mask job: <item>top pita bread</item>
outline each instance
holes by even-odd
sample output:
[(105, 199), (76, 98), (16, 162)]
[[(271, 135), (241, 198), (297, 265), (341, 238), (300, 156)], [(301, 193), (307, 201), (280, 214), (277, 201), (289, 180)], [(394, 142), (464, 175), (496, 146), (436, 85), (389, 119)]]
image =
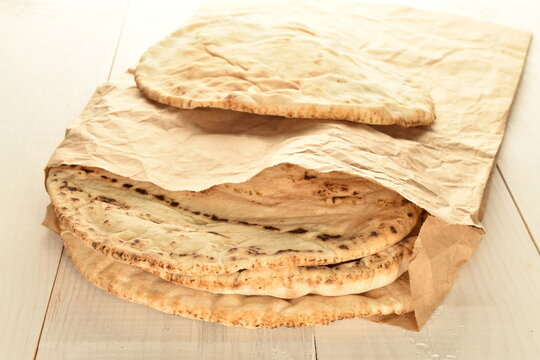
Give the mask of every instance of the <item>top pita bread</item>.
[(134, 265), (141, 264), (185, 275), (200, 275), (233, 273), (243, 269), (252, 270), (297, 266), (333, 264), (359, 258), (379, 252), (403, 239), (414, 227), (422, 210), (396, 193), (368, 180), (338, 172), (321, 173), (288, 164), (283, 164), (265, 170), (247, 182), (240, 184), (223, 184), (202, 192), (168, 191), (149, 183), (136, 182), (96, 168), (64, 167), (50, 169), (46, 182), (57, 216), (62, 226), (102, 253)]
[(351, 121), (372, 124), (398, 124), (404, 126), (429, 125), (435, 118), (431, 97), (418, 84), (394, 70), (389, 64), (380, 62), (364, 52), (359, 45), (345, 34), (326, 34), (318, 32), (299, 22), (281, 21), (275, 18), (269, 19), (267, 14), (251, 13), (240, 16), (202, 17), (177, 31), (147, 50), (136, 68), (135, 79), (140, 90), (148, 97), (158, 102), (181, 108), (211, 107), (249, 112), (257, 114), (304, 118), (319, 118)]

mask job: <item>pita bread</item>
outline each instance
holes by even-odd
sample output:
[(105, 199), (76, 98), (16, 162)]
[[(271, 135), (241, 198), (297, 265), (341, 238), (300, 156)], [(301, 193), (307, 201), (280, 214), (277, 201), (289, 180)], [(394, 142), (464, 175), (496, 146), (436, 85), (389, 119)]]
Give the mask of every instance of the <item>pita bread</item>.
[(147, 268), (164, 269), (168, 272), (193, 276), (234, 273), (243, 270), (273, 269), (282, 267), (311, 266), (340, 263), (377, 253), (400, 241), (413, 229), (422, 210), (396, 193), (368, 180), (340, 173), (322, 173), (309, 171), (297, 166), (283, 164), (268, 169), (243, 184), (223, 184), (202, 192), (168, 191), (149, 183), (136, 182), (96, 168), (72, 167), (60, 167), (49, 170), (46, 183), (58, 219), (64, 228), (74, 233), (95, 249), (118, 260)]
[(407, 273), (388, 286), (368, 292), (362, 295), (352, 295), (333, 297), (326, 297), (318, 295), (310, 295), (292, 300), (287, 300), (266, 296), (223, 295), (191, 289), (170, 283), (136, 267), (117, 262), (93, 250), (71, 233), (63, 231), (62, 236), (68, 254), (77, 268), (91, 283), (108, 292), (129, 301), (146, 305), (160, 311), (190, 318), (217, 322), (229, 326), (240, 326), (252, 328), (270, 328), (282, 326), (297, 327), (326, 324), (339, 319), (366, 317), (374, 315), (403, 314), (413, 310)]
[(408, 269), (409, 260), (413, 250), (415, 237), (410, 237), (378, 253), (360, 259), (338, 264), (322, 266), (269, 269), (254, 271), (247, 270), (231, 274), (200, 276), (187, 276), (170, 273), (162, 269), (155, 270), (151, 268), (138, 267), (175, 284), (191, 288), (215, 293), (245, 295), (265, 295), (288, 299), (296, 298), (310, 294), (315, 294), (327, 296), (336, 296), (362, 293), (391, 284)]
[(331, 35), (318, 32), (299, 22), (291, 22), (273, 18), (269, 21), (267, 13), (250, 13), (240, 16), (200, 17), (148, 49), (142, 57), (136, 69), (135, 78), (138, 87), (145, 96), (160, 103), (186, 109), (209, 107), (235, 110), (265, 115), (276, 115), (289, 117), (343, 120), (372, 124), (398, 124), (404, 126), (430, 125), (435, 117), (431, 98), (421, 86), (398, 72), (387, 63), (380, 62), (361, 49), (357, 43), (351, 44), (350, 37), (335, 31)]

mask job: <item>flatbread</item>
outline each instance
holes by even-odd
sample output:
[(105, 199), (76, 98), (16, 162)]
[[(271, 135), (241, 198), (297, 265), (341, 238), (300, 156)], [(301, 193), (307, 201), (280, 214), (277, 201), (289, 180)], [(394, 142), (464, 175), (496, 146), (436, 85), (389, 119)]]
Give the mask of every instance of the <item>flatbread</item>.
[(168, 272), (162, 269), (157, 269), (138, 267), (175, 284), (191, 288), (215, 293), (245, 295), (265, 295), (288, 299), (296, 298), (310, 294), (316, 294), (326, 296), (335, 296), (364, 293), (371, 290), (383, 287), (392, 283), (407, 270), (416, 237), (410, 237), (378, 253), (360, 259), (338, 264), (308, 267), (296, 267), (258, 270), (254, 271), (246, 270), (231, 274), (199, 276), (187, 276)]
[(336, 31), (332, 34), (325, 34), (297, 21), (288, 21), (275, 18), (268, 19), (268, 14), (253, 12), (241, 16), (199, 17), (190, 23), (148, 49), (142, 57), (135, 71), (135, 79), (138, 87), (145, 96), (160, 103), (186, 109), (209, 107), (234, 110), (266, 115), (276, 115), (289, 117), (343, 120), (372, 124), (398, 124), (404, 126), (430, 125), (435, 118), (431, 96), (418, 84), (401, 74), (390, 65), (379, 61), (365, 52), (358, 43), (351, 44), (349, 37)]
[(68, 230), (102, 253), (133, 265), (164, 269), (168, 272), (194, 276), (233, 273), (242, 270), (274, 269), (282, 267), (311, 266), (340, 263), (377, 253), (400, 241), (412, 230), (422, 210), (396, 193), (368, 180), (337, 172), (319, 173), (288, 164), (283, 164), (267, 169), (243, 184), (222, 184), (202, 192), (168, 191), (149, 183), (136, 182), (96, 168), (74, 167), (60, 167), (49, 170), (46, 183), (59, 222)]
[(291, 301), (267, 296), (222, 295), (191, 289), (170, 283), (138, 268), (115, 261), (93, 250), (71, 233), (63, 231), (62, 236), (68, 254), (77, 268), (91, 283), (108, 292), (129, 301), (146, 305), (160, 311), (190, 318), (217, 322), (229, 326), (241, 326), (251, 328), (270, 328), (282, 326), (297, 327), (327, 324), (338, 319), (365, 317), (375, 315), (404, 314), (413, 311), (412, 300), (409, 287), (408, 275), (405, 274), (388, 286), (359, 295), (352, 295), (333, 297), (326, 297), (318, 295), (308, 295)]

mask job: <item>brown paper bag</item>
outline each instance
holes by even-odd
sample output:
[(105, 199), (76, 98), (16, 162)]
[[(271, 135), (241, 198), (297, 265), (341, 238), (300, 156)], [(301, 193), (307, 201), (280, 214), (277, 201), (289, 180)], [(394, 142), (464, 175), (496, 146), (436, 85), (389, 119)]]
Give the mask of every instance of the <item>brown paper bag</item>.
[[(65, 139), (52, 156), (47, 168), (65, 164), (75, 164), (97, 167), (137, 180), (150, 182), (169, 190), (201, 190), (220, 183), (245, 181), (267, 167), (286, 162), (321, 171), (341, 171), (372, 179), (398, 192), (430, 213), (418, 237), (409, 271), (415, 306), (414, 316), (380, 317), (371, 319), (411, 329), (420, 329), (450, 289), (457, 274), (475, 250), (483, 234), (480, 223), (482, 199), (504, 131), (507, 117), (520, 77), (530, 40), (530, 33), (455, 16), (415, 10), (403, 7), (329, 2), (297, 2), (273, 1), (271, 6), (256, 2), (245, 4), (218, 4), (211, 2), (200, 10), (196, 17), (255, 12), (264, 7), (268, 16), (302, 22), (321, 32), (340, 30), (370, 54), (388, 63), (423, 84), (430, 92), (435, 104), (437, 119), (432, 127), (406, 129), (396, 126), (370, 126), (340, 121), (279, 118), (212, 109), (181, 110), (157, 104), (142, 97), (130, 72), (99, 87), (77, 122), (68, 129)], [(52, 229), (53, 219), (44, 222)]]

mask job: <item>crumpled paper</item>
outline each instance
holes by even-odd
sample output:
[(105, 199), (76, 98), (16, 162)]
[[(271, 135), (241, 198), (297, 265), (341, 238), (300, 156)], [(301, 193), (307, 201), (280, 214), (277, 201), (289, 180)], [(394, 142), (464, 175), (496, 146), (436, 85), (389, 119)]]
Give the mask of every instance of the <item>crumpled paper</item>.
[(130, 72), (100, 86), (78, 120), (68, 130), (65, 138), (53, 155), (47, 168), (65, 164), (76, 164), (98, 167), (140, 181), (148, 181), (169, 190), (201, 190), (220, 183), (244, 181), (268, 167), (285, 162), (324, 172), (337, 170), (372, 179), (398, 192), (430, 213), (417, 240), (410, 268), (411, 290), (416, 303), (414, 317), (373, 319), (411, 329), (420, 329), (449, 290), (459, 270), (469, 259), (483, 235), (480, 222), (483, 196), (504, 131), (508, 114), (520, 77), (531, 37), (530, 33), (456, 16), (416, 10), (399, 6), (313, 1), (273, 1), (271, 5), (260, 3), (209, 2), (195, 17), (215, 16), (264, 11), (270, 19), (274, 16), (305, 24), (321, 33), (338, 33), (379, 60), (390, 64), (423, 85), (430, 93), (435, 104), (437, 119), (431, 127), (403, 128), (396, 126), (370, 126), (342, 121), (291, 119), (212, 109), (181, 110), (157, 104), (141, 96)]

